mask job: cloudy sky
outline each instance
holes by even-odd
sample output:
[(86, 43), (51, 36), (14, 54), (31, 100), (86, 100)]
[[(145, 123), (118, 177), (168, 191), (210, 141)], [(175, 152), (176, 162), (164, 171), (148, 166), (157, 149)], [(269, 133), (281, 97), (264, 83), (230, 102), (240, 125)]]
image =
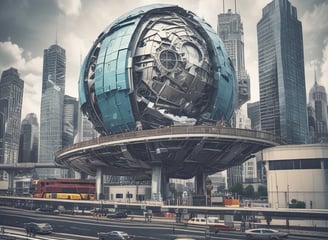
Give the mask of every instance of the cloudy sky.
[[(66, 75), (66, 94), (76, 97), (78, 96), (77, 85), (79, 74), (80, 63), (96, 38), (113, 20), (130, 10), (137, 7), (153, 3), (168, 3), (175, 4), (193, 12), (204, 19), (216, 30), (217, 26), (217, 15), (223, 11), (223, 0), (141, 0), (135, 1), (129, 0), (9, 0), (0, 0), (0, 73), (10, 67), (16, 67), (25, 83), (22, 118), (28, 113), (33, 112), (39, 116), (40, 108), (42, 73), (43, 50), (47, 48), (56, 42), (56, 35), (58, 44), (66, 49), (67, 64)], [(328, 89), (328, 0), (290, 0), (293, 5), (297, 7), (299, 20), (302, 21), (303, 29), (305, 65), (307, 93), (314, 83), (314, 65), (317, 69), (317, 80)], [(259, 100), (256, 25), (262, 14), (262, 8), (272, 0), (237, 0), (237, 11), (241, 16), (244, 27), (245, 57), (246, 68), (251, 78), (251, 102)], [(234, 0), (225, 0), (225, 11), (229, 8), (235, 9)]]

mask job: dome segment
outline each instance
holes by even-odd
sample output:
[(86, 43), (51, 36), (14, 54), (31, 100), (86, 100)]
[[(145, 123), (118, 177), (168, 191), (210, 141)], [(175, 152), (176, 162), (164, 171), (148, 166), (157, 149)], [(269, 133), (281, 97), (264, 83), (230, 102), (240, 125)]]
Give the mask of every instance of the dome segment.
[(150, 129), (173, 125), (183, 125), (188, 124), (195, 125), (213, 123), (220, 119), (229, 120), (233, 111), (236, 100), (236, 84), (234, 68), (218, 35), (202, 20), (192, 13), (173, 5), (150, 5), (136, 9), (121, 17), (106, 29), (98, 38), (85, 59), (80, 73), (79, 90), (81, 108), (101, 134), (105, 135), (141, 129)]

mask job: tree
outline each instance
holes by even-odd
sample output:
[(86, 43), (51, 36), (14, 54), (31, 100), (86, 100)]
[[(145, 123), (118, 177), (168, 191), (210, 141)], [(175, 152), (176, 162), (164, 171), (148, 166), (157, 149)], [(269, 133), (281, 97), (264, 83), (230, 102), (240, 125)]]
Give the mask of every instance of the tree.
[(205, 185), (206, 185), (206, 191), (208, 196), (211, 196), (211, 192), (213, 189), (213, 187), (211, 179), (208, 177), (207, 177)]
[(267, 193), (268, 195), (267, 191), (267, 187), (264, 185), (260, 185), (258, 188), (258, 192), (257, 190), (258, 194), (258, 197), (267, 197)]
[(248, 185), (244, 190), (244, 195), (249, 198), (254, 198), (254, 192), (255, 194), (254, 187), (252, 185)]
[(299, 201), (295, 199), (293, 199), (292, 198), (291, 203), (288, 204), (288, 207), (291, 208), (306, 208), (306, 203), (303, 201)]
[(243, 186), (241, 183), (238, 183), (234, 185), (228, 190), (231, 192), (238, 195), (238, 196), (243, 195), (244, 195), (244, 191)]

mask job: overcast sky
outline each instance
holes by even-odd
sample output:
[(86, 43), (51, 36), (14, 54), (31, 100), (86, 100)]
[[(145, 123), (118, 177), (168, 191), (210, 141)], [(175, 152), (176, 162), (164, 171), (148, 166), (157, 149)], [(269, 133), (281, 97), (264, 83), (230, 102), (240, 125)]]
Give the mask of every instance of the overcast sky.
[[(0, 0), (0, 73), (10, 67), (16, 67), (25, 83), (24, 92), (22, 119), (28, 113), (33, 112), (37, 114), (39, 119), (41, 92), (43, 51), (56, 42), (56, 31), (58, 44), (66, 50), (67, 63), (66, 72), (66, 94), (78, 98), (77, 86), (80, 64), (95, 39), (112, 21), (126, 12), (137, 7), (153, 3), (172, 3), (191, 11), (203, 18), (216, 30), (217, 26), (217, 15), (223, 11), (223, 0), (164, 0), (158, 1), (148, 0), (29, 0)], [(307, 93), (314, 83), (314, 62), (317, 67), (317, 81), (328, 90), (328, 0), (291, 0), (291, 3), (298, 9), (298, 17), (303, 26), (304, 50)], [(257, 48), (256, 26), (262, 15), (262, 9), (272, 0), (237, 0), (237, 12), (240, 13), (244, 28), (245, 57), (246, 69), (250, 75), (251, 81), (251, 102), (259, 100)], [(234, 11), (234, 0), (225, 0), (225, 11), (230, 8)]]

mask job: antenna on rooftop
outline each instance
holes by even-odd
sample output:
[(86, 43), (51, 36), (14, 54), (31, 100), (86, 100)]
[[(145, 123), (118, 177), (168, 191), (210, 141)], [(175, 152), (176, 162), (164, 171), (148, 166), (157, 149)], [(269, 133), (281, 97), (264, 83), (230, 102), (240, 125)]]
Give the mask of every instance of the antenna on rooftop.
[(55, 39), (55, 43), (57, 46), (58, 38), (58, 30), (57, 25), (56, 23), (56, 28)]
[(236, 4), (237, 6), (236, 1), (236, 0), (235, 1), (235, 13), (237, 13), (236, 8), (237, 10)]
[(224, 0), (223, 1), (223, 13), (225, 13), (225, 4)]

